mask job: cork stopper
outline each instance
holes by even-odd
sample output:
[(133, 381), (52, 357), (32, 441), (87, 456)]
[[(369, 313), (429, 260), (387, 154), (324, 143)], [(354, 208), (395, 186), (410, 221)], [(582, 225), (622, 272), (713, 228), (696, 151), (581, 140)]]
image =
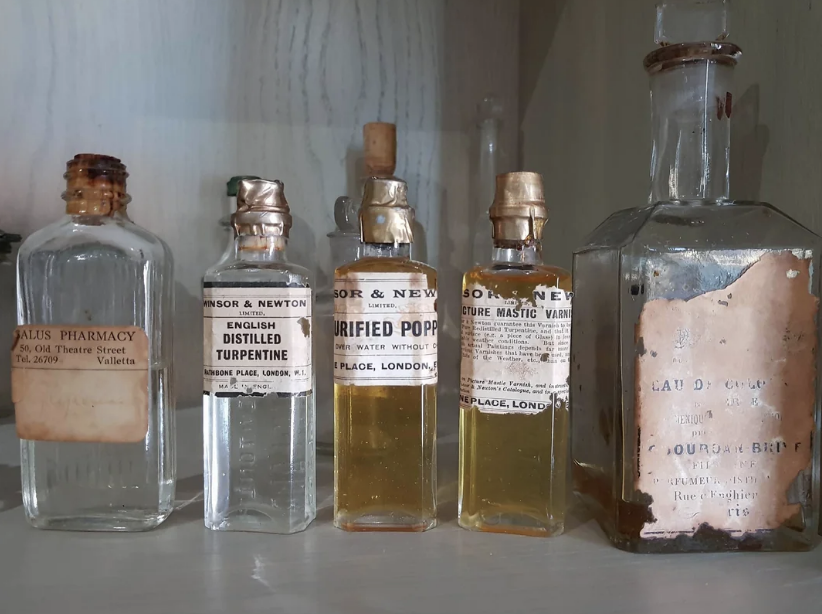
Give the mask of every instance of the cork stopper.
[(374, 177), (390, 177), (394, 175), (396, 164), (396, 157), (397, 145), (395, 124), (382, 122), (372, 122), (363, 125), (363, 136), (365, 160), (365, 171), (367, 176)]
[(289, 205), (285, 197), (283, 182), (278, 180), (254, 179), (241, 179), (238, 184), (237, 205), (237, 210), (232, 216), (232, 223), (238, 235), (271, 236), (288, 237), (292, 222)]
[(66, 203), (66, 213), (76, 215), (110, 215), (125, 208), (131, 199), (126, 190), (126, 180), (128, 174), (120, 159), (111, 156), (96, 154), (77, 154), (73, 159), (67, 162), (67, 169), (64, 175), (68, 186), (62, 196)]
[(407, 184), (398, 178), (372, 178), (368, 179), (364, 187), (363, 198), (359, 213), (361, 239), (362, 243), (381, 244), (413, 244), (414, 209), (407, 203)]
[(547, 220), (542, 175), (532, 172), (515, 172), (497, 175), (495, 199), (488, 213), (493, 225), (493, 241), (506, 241), (524, 243), (541, 240), (544, 227)]

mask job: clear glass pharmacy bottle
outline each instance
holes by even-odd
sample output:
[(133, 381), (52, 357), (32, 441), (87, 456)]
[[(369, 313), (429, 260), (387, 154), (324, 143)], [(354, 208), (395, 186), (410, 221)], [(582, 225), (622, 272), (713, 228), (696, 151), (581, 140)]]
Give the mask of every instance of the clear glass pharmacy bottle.
[(281, 181), (241, 180), (232, 222), (236, 234), (233, 251), (205, 274), (203, 284), (204, 328), (204, 456), (205, 526), (211, 529), (281, 533), (293, 533), (306, 529), (316, 515), (315, 488), (315, 410), (313, 353), (313, 297), (308, 270), (288, 262), (286, 253), (291, 217)]
[(543, 264), (541, 244), (543, 230), (547, 217), (540, 174), (520, 172), (499, 175), (496, 180), (496, 195), (489, 214), (493, 223), (493, 249), (491, 262), (471, 269), (464, 275), (462, 300), (459, 485), (459, 525), (466, 529), (549, 537), (563, 532), (566, 501), (568, 442), (568, 387), (571, 322), (571, 275), (567, 270)]
[(173, 265), (170, 249), (157, 237), (132, 222), (127, 215), (126, 168), (117, 158), (83, 153), (67, 163), (66, 216), (31, 235), (20, 248), (18, 259), (18, 323), (12, 355), (13, 397), (21, 446), (22, 487), (25, 513), (30, 523), (40, 529), (138, 531), (157, 527), (172, 511), (175, 488), (174, 424), (172, 378)]
[(335, 527), (351, 531), (424, 531), (436, 526), (437, 277), (435, 269), (410, 259), (410, 248), (413, 241), (413, 210), (407, 203), (407, 185), (397, 178), (370, 178), (366, 183), (360, 212), (362, 251), (360, 259), (335, 270), (334, 404), (335, 414)]
[[(819, 389), (817, 377), (820, 238), (770, 204), (729, 201), (729, 140), (733, 103), (731, 77), (741, 49), (723, 39), (719, 42), (679, 43), (659, 37), (666, 45), (646, 57), (645, 66), (650, 74), (654, 134), (651, 206), (615, 213), (595, 230), (574, 256), (574, 299), (571, 382), (573, 472), (576, 490), (588, 503), (615, 546), (635, 552), (748, 551), (806, 550), (814, 546), (819, 504)], [(662, 4), (659, 24), (670, 33), (678, 29), (665, 23), (680, 5)]]

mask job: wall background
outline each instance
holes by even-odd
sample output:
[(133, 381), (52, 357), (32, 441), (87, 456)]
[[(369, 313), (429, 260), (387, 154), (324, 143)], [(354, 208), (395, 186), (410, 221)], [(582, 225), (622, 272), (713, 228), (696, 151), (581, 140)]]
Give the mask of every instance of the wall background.
[[(570, 267), (573, 248), (581, 243), (588, 231), (614, 211), (648, 202), (651, 137), (648, 80), (641, 63), (645, 54), (654, 48), (654, 0), (521, 0), (520, 108), (522, 165), (544, 174), (551, 219), (546, 234), (546, 259)], [(737, 67), (732, 125), (731, 194), (734, 198), (770, 201), (818, 233), (822, 232), (822, 42), (822, 3), (818, 0), (734, 0), (729, 39), (742, 47), (743, 57)]]
[[(296, 221), (290, 248), (295, 260), (313, 269), (320, 287), (331, 275), (326, 234), (334, 229), (332, 204), (338, 195), (356, 192), (362, 123), (378, 120), (398, 123), (398, 175), (406, 179), (424, 232), (417, 253), (441, 268), (446, 324), (453, 332), (461, 277), (471, 255), (454, 247), (469, 238), (461, 223), (467, 218), (470, 137), (476, 105), (488, 91), (496, 91), (505, 106), (506, 148), (516, 152), (518, 95), (518, 1), (501, 0), (0, 0), (0, 228), (26, 235), (61, 216), (64, 163), (77, 152), (104, 152), (121, 158), (128, 167), (132, 219), (163, 237), (175, 252), (177, 288), (176, 371), (179, 406), (200, 404), (201, 325), (200, 280), (204, 270), (217, 261), (226, 244), (217, 222), (225, 212), (225, 182), (231, 175), (243, 173), (283, 179)], [(12, 273), (6, 268), (0, 275), (0, 347), (9, 347), (14, 318)], [(9, 405), (7, 353), (0, 351), (0, 407)], [(449, 349), (452, 380), (457, 359), (453, 334)]]
[[(201, 346), (200, 275), (219, 258), (225, 239), (216, 222), (225, 213), (224, 184), (231, 174), (248, 173), (283, 179), (296, 221), (291, 256), (314, 270), (320, 288), (331, 275), (326, 233), (333, 230), (332, 206), (337, 195), (356, 192), (362, 123), (374, 120), (397, 122), (399, 138), (398, 174), (406, 179), (425, 234), (417, 251), (440, 269), (443, 343), (442, 383), (451, 395), (456, 381), (460, 276), (469, 264), (469, 181), (476, 105), (488, 91), (496, 93), (504, 108), (503, 148), (525, 169), (543, 172), (551, 218), (546, 235), (546, 260), (570, 267), (572, 249), (611, 211), (647, 202), (650, 137), (648, 86), (641, 59), (653, 46), (654, 0), (0, 0), (0, 229), (27, 234), (62, 215), (63, 164), (78, 151), (95, 151), (120, 156), (130, 169), (131, 217), (169, 241), (175, 251), (177, 283), (176, 369), (179, 406), (199, 404)], [(737, 70), (732, 142), (732, 195), (772, 201), (803, 223), (822, 233), (822, 37), (821, 0), (737, 0), (730, 31), (745, 53)], [(0, 266), (0, 347), (8, 347), (14, 322), (13, 269)], [(0, 351), (0, 412), (9, 410), (8, 353)], [(457, 415), (451, 402), (442, 404), (441, 423), (452, 431)]]

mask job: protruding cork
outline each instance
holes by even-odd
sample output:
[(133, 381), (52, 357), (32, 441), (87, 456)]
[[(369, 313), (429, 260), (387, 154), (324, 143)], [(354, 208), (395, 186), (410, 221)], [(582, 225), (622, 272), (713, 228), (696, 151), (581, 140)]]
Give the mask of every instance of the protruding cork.
[(232, 223), (238, 235), (275, 236), (288, 237), (292, 222), (289, 206), (284, 193), (284, 183), (278, 180), (254, 179), (244, 179), (239, 181), (237, 200), (237, 211), (232, 216)]
[(363, 125), (363, 134), (366, 175), (374, 177), (391, 177), (395, 173), (397, 144), (396, 135), (396, 124), (381, 122), (372, 122)]
[(547, 210), (545, 205), (542, 175), (532, 172), (515, 172), (498, 175), (496, 179), (496, 190), (494, 202), (491, 207), (489, 213), (493, 226), (493, 240), (498, 241), (525, 242), (540, 241), (547, 218)]
[(124, 209), (131, 199), (126, 190), (126, 180), (128, 174), (120, 159), (111, 156), (96, 154), (77, 154), (73, 159), (67, 162), (67, 169), (64, 175), (68, 185), (62, 196), (66, 203), (66, 213), (74, 215), (110, 215), (119, 210)]
[(359, 214), (362, 243), (399, 244), (413, 243), (414, 210), (407, 203), (407, 184), (398, 178), (380, 178), (374, 177), (367, 180), (364, 189), (363, 198)]

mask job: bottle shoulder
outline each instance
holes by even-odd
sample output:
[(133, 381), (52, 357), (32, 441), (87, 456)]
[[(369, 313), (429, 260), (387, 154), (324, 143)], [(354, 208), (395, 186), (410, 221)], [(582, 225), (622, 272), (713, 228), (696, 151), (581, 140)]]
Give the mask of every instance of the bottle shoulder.
[(621, 211), (612, 215), (593, 231), (582, 248), (575, 250), (577, 254), (597, 249), (644, 248), (664, 251), (686, 248), (704, 250), (744, 249), (753, 247), (781, 249), (790, 248), (818, 248), (822, 243), (820, 237), (780, 210), (769, 203), (748, 201), (727, 201), (696, 203), (660, 202), (648, 207)]
[(464, 286), (475, 284), (480, 285), (505, 283), (526, 285), (535, 287), (540, 285), (564, 287), (570, 287), (571, 273), (562, 267), (542, 264), (528, 265), (509, 263), (491, 263), (473, 267), (464, 276)]
[(72, 254), (103, 251), (138, 261), (158, 261), (172, 266), (172, 254), (168, 245), (157, 236), (136, 224), (126, 217), (74, 216), (66, 215), (31, 234), (21, 245), (18, 256), (21, 262), (32, 256), (41, 253), (66, 252)]
[(350, 273), (420, 273), (435, 279), (437, 274), (436, 269), (424, 263), (406, 258), (382, 257), (363, 257), (351, 263), (346, 264), (336, 269), (335, 274), (338, 277), (344, 276)]
[(229, 282), (236, 283), (245, 282), (252, 283), (269, 282), (286, 286), (305, 287), (311, 287), (311, 274), (309, 270), (297, 264), (288, 262), (258, 262), (242, 260), (230, 255), (212, 267), (208, 269), (203, 278), (203, 282)]

